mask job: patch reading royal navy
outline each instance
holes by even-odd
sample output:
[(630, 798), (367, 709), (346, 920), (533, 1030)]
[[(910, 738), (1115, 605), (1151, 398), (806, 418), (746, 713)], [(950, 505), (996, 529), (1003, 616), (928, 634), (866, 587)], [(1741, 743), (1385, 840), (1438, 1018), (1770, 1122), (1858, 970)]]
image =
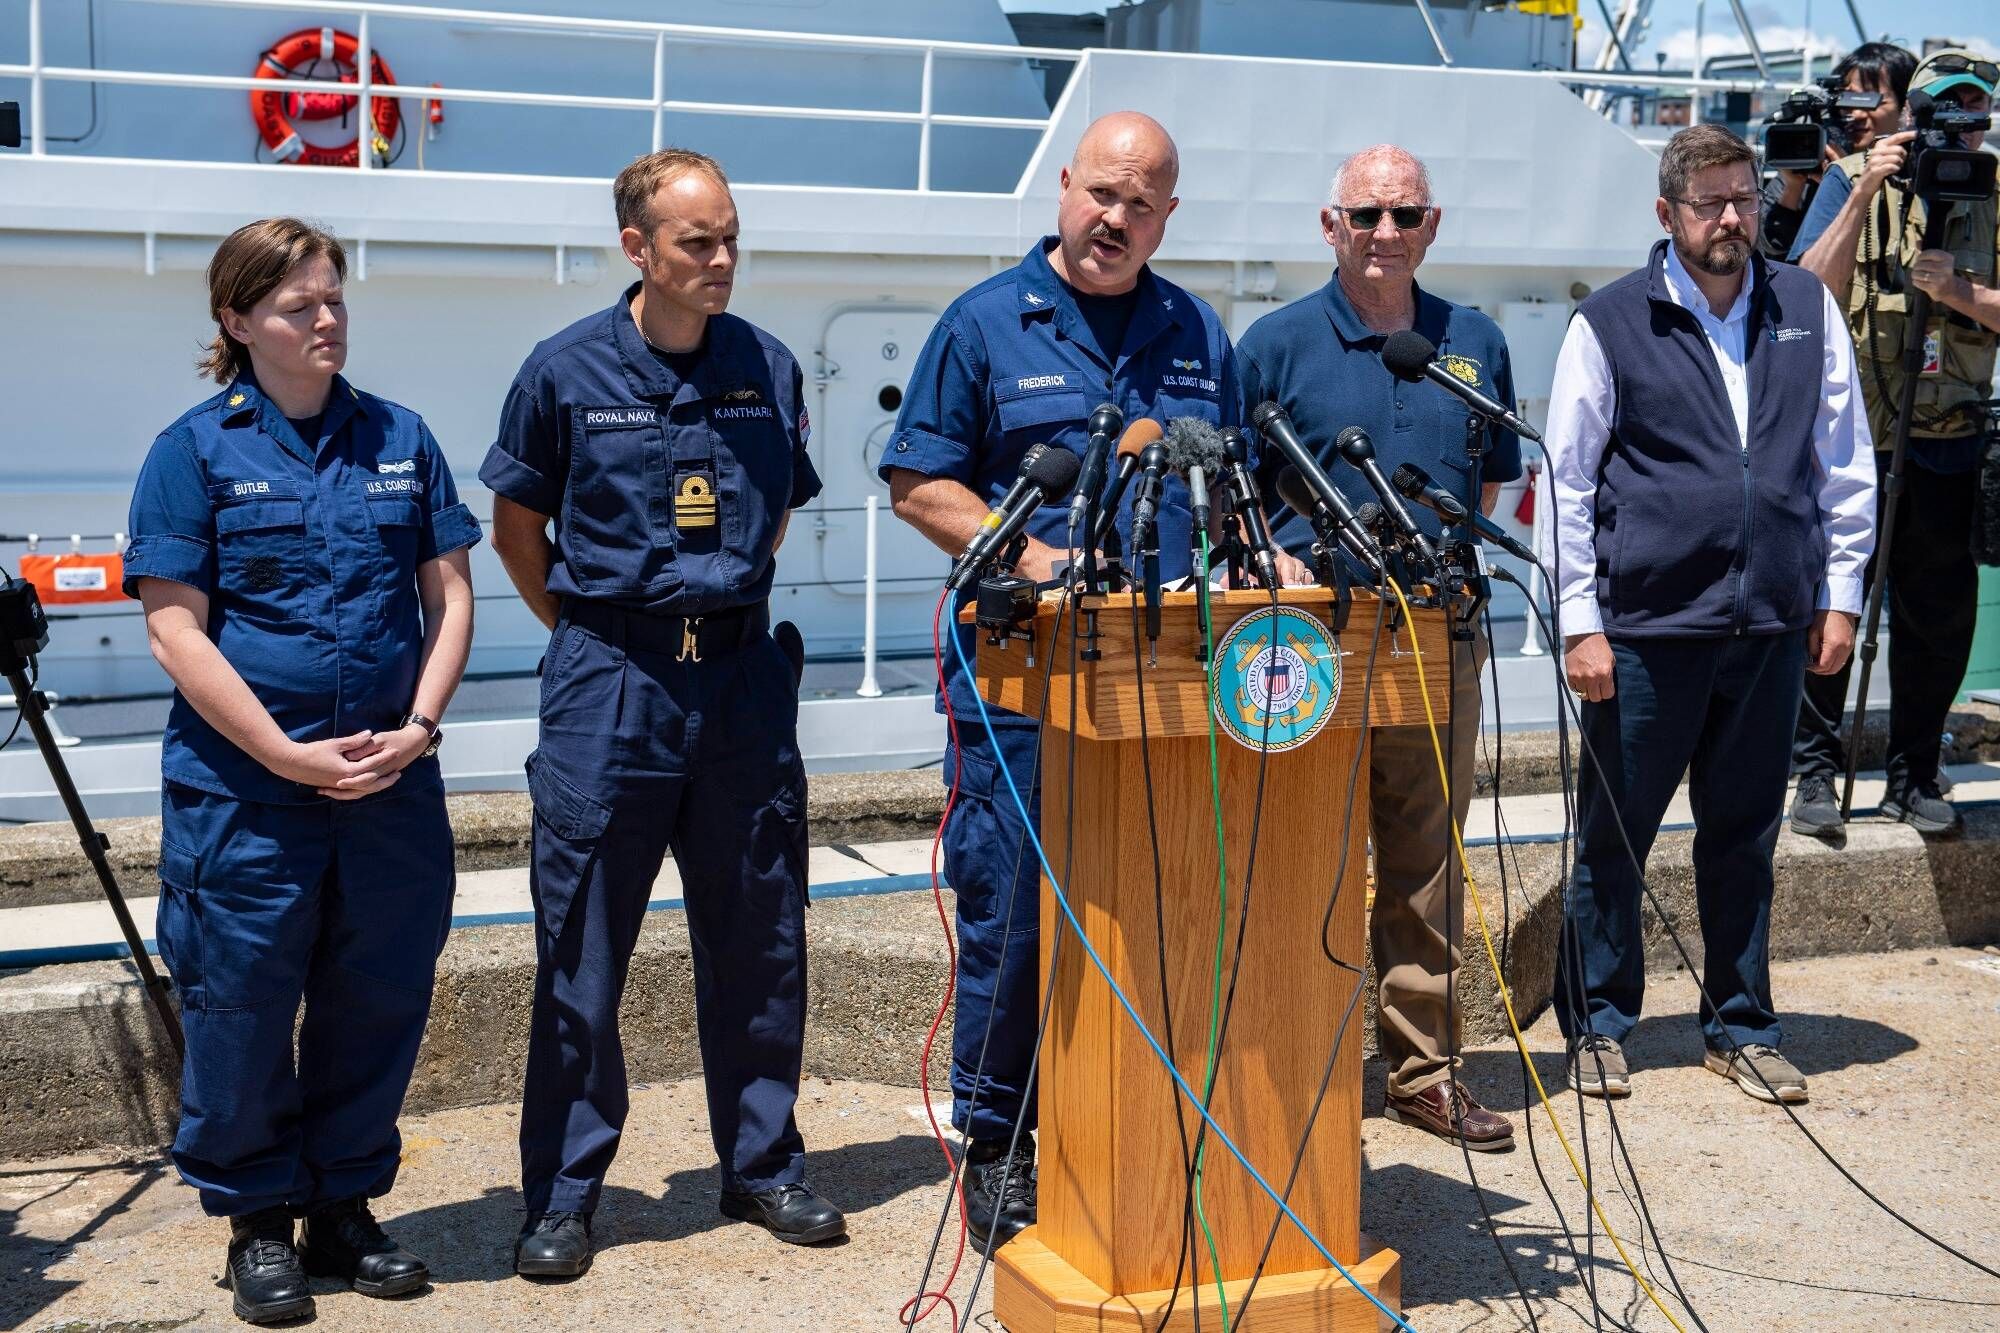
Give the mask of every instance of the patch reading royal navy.
[(246, 560), (244, 567), (245, 584), (254, 591), (271, 591), (281, 586), (283, 580), (281, 563), (273, 556), (253, 556)]
[(1333, 715), (1342, 684), (1339, 655), (1321, 621), (1293, 606), (1254, 612), (1231, 627), (1216, 648), (1210, 688), (1212, 709), (1218, 725), (1244, 747), (1276, 753), (1294, 749), (1312, 739)]
[(655, 424), (657, 420), (657, 410), (652, 407), (621, 407), (615, 408), (585, 409), (584, 420), (586, 427), (624, 427)]
[(717, 520), (717, 500), (713, 475), (704, 471), (686, 473), (681, 480), (674, 497), (674, 512), (676, 528), (686, 531), (715, 527)]

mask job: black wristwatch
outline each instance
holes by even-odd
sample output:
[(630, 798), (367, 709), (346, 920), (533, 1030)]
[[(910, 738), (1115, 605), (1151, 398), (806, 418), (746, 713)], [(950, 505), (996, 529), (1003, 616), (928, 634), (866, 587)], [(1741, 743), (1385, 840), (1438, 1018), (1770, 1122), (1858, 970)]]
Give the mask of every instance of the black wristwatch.
[(404, 715), (398, 726), (398, 730), (411, 725), (416, 725), (424, 729), (430, 738), (428, 744), (419, 757), (431, 757), (437, 753), (442, 744), (442, 732), (439, 724), (421, 714), (413, 712)]

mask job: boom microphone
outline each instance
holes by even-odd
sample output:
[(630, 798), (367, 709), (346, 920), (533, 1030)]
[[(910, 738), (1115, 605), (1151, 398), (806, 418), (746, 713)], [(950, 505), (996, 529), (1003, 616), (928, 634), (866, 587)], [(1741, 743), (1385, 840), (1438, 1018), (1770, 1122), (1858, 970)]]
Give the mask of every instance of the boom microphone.
[(1143, 463), (1142, 455), (1148, 446), (1156, 443), (1163, 437), (1163, 427), (1154, 418), (1141, 418), (1126, 427), (1117, 445), (1116, 452), (1118, 463), (1092, 536), (1092, 549), (1101, 549), (1108, 534), (1113, 527), (1122, 497), (1132, 478)]
[(1219, 433), (1224, 451), (1229, 487), (1244, 527), (1245, 538), (1264, 588), (1273, 589), (1279, 586), (1275, 560), (1275, 549), (1263, 509), (1261, 495), (1248, 466), (1249, 443), (1239, 428), (1224, 427)]
[(1123, 427), (1123, 415), (1115, 405), (1107, 402), (1095, 409), (1088, 421), (1089, 440), (1082, 459), (1080, 480), (1070, 503), (1069, 528), (1073, 535), (1080, 529), (1090, 504), (1096, 500), (1104, 485), (1107, 463), (1114, 439)]
[(1186, 477), (1190, 494), (1190, 503), (1196, 533), (1206, 531), (1210, 518), (1209, 481), (1220, 474), (1225, 458), (1223, 444), (1215, 428), (1199, 418), (1178, 416), (1168, 423), (1166, 438), (1167, 460), (1170, 468)]
[(1341, 431), (1336, 440), (1336, 446), (1346, 460), (1361, 472), (1381, 498), (1381, 507), (1393, 527), (1431, 570), (1439, 568), (1438, 553), (1411, 517), (1397, 493), (1379, 469), (1372, 440), (1360, 426), (1348, 426)]
[(1266, 401), (1251, 414), (1252, 423), (1264, 438), (1276, 446), (1331, 515), (1337, 529), (1342, 535), (1341, 545), (1357, 556), (1371, 573), (1379, 578), (1384, 568), (1383, 553), (1373, 536), (1357, 522), (1355, 508), (1327, 475), (1312, 452), (1304, 445), (1288, 415), (1275, 401)]
[(1381, 360), (1394, 376), (1407, 382), (1416, 383), (1427, 378), (1464, 401), (1473, 411), (1525, 439), (1540, 443), (1542, 435), (1499, 402), (1483, 394), (1452, 374), (1437, 360), (1438, 348), (1416, 330), (1402, 330), (1388, 336), (1381, 351)]
[(1042, 504), (1063, 499), (1075, 485), (1082, 465), (1076, 455), (1064, 449), (1038, 445), (1029, 448), (1017, 481), (995, 509), (983, 521), (950, 573), (945, 585), (952, 590), (962, 590), (974, 577), (1003, 552)]
[(1422, 468), (1407, 463), (1398, 466), (1391, 478), (1393, 486), (1404, 496), (1431, 509), (1447, 524), (1464, 526), (1509, 554), (1532, 564), (1537, 563), (1534, 554), (1525, 546), (1481, 514), (1468, 510), (1457, 498), (1436, 484)]

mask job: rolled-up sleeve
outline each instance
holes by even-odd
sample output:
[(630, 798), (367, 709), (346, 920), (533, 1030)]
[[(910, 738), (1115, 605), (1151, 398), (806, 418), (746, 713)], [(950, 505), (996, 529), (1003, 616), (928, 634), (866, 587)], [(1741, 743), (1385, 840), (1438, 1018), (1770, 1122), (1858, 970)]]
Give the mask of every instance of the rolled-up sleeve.
[(497, 437), (480, 470), (480, 479), (492, 492), (537, 513), (552, 516), (559, 512), (564, 491), (566, 471), (552, 405), (544, 403), (533, 378), (525, 372), (510, 388), (503, 406)]
[(482, 536), (477, 519), (461, 501), (442, 450), (426, 425), (421, 429), (426, 471), (426, 522), (419, 538), (419, 562), (425, 562), (476, 544)]
[(882, 456), (877, 473), (886, 481), (895, 469), (907, 469), (927, 476), (952, 479), (971, 486), (976, 478), (975, 456), (985, 432), (985, 374), (966, 334), (955, 319), (949, 317), (935, 326), (912, 370), (894, 432)]
[(1876, 471), (1872, 435), (1864, 407), (1856, 357), (1844, 313), (1829, 291), (1824, 293), (1824, 380), (1812, 438), (1821, 481), (1818, 504), (1828, 554), (1825, 575), (1818, 595), (1817, 608), (1861, 614), (1865, 590), (1865, 569), (1874, 544)]
[(131, 540), (123, 559), (123, 592), (136, 599), (139, 579), (150, 577), (171, 580), (211, 594), (216, 583), (215, 532), (205, 472), (187, 437), (173, 430), (156, 438), (135, 483), (128, 523)]
[(1602, 632), (1602, 617), (1597, 597), (1595, 543), (1597, 478), (1615, 410), (1615, 390), (1601, 346), (1586, 318), (1580, 314), (1572, 318), (1560, 351), (1552, 384), (1546, 435), (1553, 520), (1543, 531), (1538, 554), (1555, 587), (1561, 636)]

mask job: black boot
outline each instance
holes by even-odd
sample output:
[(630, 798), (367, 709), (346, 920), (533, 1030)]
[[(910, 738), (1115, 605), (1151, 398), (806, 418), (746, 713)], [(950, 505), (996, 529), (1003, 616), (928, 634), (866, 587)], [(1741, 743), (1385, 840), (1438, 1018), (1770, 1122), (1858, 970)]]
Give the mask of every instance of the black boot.
[(307, 1215), (303, 1230), (302, 1258), (307, 1272), (316, 1277), (333, 1277), (349, 1281), (356, 1292), (373, 1297), (399, 1296), (422, 1287), (430, 1280), (426, 1264), (388, 1237), (373, 1217), (365, 1199), (357, 1197), (319, 1207)]
[(233, 1294), (234, 1313), (241, 1319), (256, 1324), (280, 1322), (310, 1316), (315, 1311), (308, 1280), (293, 1244), (293, 1221), (288, 1210), (278, 1207), (231, 1219), (231, 1239), (228, 1250), (227, 1282)]
[(847, 1234), (845, 1220), (840, 1210), (800, 1182), (754, 1192), (724, 1190), (718, 1206), (725, 1216), (762, 1225), (782, 1241), (803, 1245), (825, 1242)]
[(515, 1246), (515, 1269), (522, 1276), (567, 1278), (581, 1275), (591, 1263), (590, 1215), (581, 1211), (530, 1213)]
[(1008, 1139), (974, 1140), (967, 1145), (963, 1183), (966, 1222), (970, 1239), (982, 1253), (998, 1247), (1036, 1221), (1036, 1160), (1033, 1139), (1024, 1133), (1012, 1154), (1008, 1153)]

